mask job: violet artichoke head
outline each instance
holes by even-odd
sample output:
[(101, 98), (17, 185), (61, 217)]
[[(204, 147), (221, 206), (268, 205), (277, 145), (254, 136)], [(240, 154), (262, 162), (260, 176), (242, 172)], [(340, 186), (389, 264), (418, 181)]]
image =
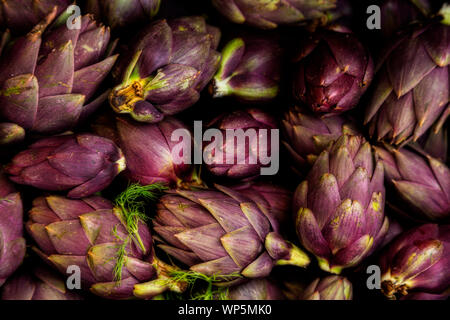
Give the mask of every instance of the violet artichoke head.
[(87, 12), (96, 14), (94, 15), (102, 20), (114, 29), (123, 28), (139, 22), (144, 22), (151, 19), (158, 13), (161, 2), (161, 0), (87, 0)]
[(282, 265), (289, 264), (304, 267), (309, 264), (309, 257), (298, 248), (282, 238), (278, 232), (278, 222), (271, 212), (262, 210), (254, 202), (237, 191), (221, 186), (215, 189), (196, 191), (176, 190), (162, 197), (158, 205), (157, 215), (154, 220), (154, 230), (164, 242), (158, 246), (173, 257), (190, 267), (190, 270), (209, 276), (226, 276), (226, 283), (245, 280), (241, 278), (262, 278), (268, 276), (275, 265)]
[(369, 123), (370, 134), (379, 140), (384, 140), (394, 145), (402, 145), (412, 140), (416, 141), (421, 136), (438, 120), (442, 124), (450, 113), (449, 100), (450, 94), (449, 85), (448, 66), (450, 62), (450, 26), (435, 20), (424, 25), (420, 25), (400, 37), (389, 49), (379, 65), (372, 95), (366, 110), (365, 123)]
[(297, 234), (303, 246), (317, 257), (321, 269), (338, 275), (342, 269), (358, 265), (361, 261), (377, 248), (382, 241), (388, 229), (388, 220), (384, 214), (385, 194), (383, 165), (381, 161), (375, 161), (369, 144), (363, 137), (344, 135), (326, 150), (320, 154), (308, 176), (298, 187), (295, 194), (293, 207), (297, 216), (296, 221)]
[(52, 137), (42, 139), (31, 145), (28, 149), (17, 154), (7, 168), (11, 180), (19, 184), (29, 185), (39, 189), (54, 191), (68, 191), (68, 198), (82, 198), (93, 194), (106, 188), (126, 166), (122, 151), (110, 140), (91, 134), (78, 134)]
[(96, 196), (77, 200), (56, 196), (35, 199), (26, 226), (29, 233), (38, 245), (35, 249), (45, 261), (56, 267), (61, 273), (66, 274), (68, 266), (78, 266), (81, 271), (82, 286), (91, 290), (94, 294), (111, 299), (121, 299), (139, 296), (135, 291), (135, 284), (149, 281), (148, 286), (153, 289), (152, 294), (156, 295), (164, 291), (171, 283), (159, 284), (152, 282), (160, 272), (160, 264), (153, 255), (152, 238), (148, 228), (144, 221), (132, 212), (115, 207), (107, 200)]
[(276, 39), (267, 37), (254, 37), (248, 37), (236, 38), (227, 43), (222, 51), (222, 58), (219, 69), (212, 81), (210, 88), (213, 97), (233, 96), (245, 102), (262, 102), (274, 99), (279, 94), (279, 85), (281, 74), (281, 67), (282, 51)]
[[(277, 138), (278, 131), (276, 120), (270, 115), (262, 110), (253, 108), (254, 109), (240, 110), (236, 111), (220, 116), (212, 121), (208, 126), (220, 131), (221, 134), (214, 135), (211, 143), (205, 144), (203, 152), (207, 169), (214, 175), (236, 179), (254, 178), (260, 175), (263, 168), (273, 165), (275, 161), (272, 158), (272, 163), (268, 163), (270, 159), (277, 155), (278, 150), (272, 150), (272, 147), (278, 147), (278, 139), (275, 144), (271, 141)], [(235, 134), (236, 138), (232, 138), (231, 134)], [(222, 138), (222, 140), (215, 140)]]
[(344, 134), (358, 135), (358, 131), (354, 123), (344, 116), (339, 115), (324, 117), (312, 114), (306, 110), (296, 106), (285, 113), (282, 123), (282, 127), (284, 131), (285, 140), (283, 143), (295, 164), (300, 168), (306, 168), (312, 166), (320, 153), (327, 148), (329, 144)]
[(133, 49), (124, 55), (115, 73), (115, 78), (121, 78), (121, 83), (114, 88), (109, 97), (110, 104), (114, 111), (123, 114), (130, 114), (135, 120), (152, 123), (161, 121), (165, 115), (172, 115), (180, 112), (196, 103), (200, 96), (200, 92), (209, 82), (214, 75), (219, 65), (220, 55), (216, 50), (220, 37), (220, 32), (217, 28), (207, 25), (203, 17), (184, 17), (171, 20), (157, 20), (145, 29)]
[(294, 60), (296, 67), (294, 78), (293, 90), (295, 98), (315, 112), (322, 113), (341, 113), (354, 108), (372, 80), (373, 74), (373, 61), (368, 51), (352, 32), (342, 27), (336, 26), (316, 32), (310, 35), (301, 42), (299, 51)]
[(67, 288), (64, 279), (52, 270), (46, 267), (38, 266), (29, 271), (15, 275), (5, 283), (1, 291), (0, 298), (2, 300), (82, 300), (82, 298), (76, 291), (72, 291)]
[(243, 284), (231, 287), (226, 295), (226, 300), (284, 300), (286, 299), (282, 291), (275, 282), (267, 278), (260, 279), (254, 279), (247, 282)]
[(379, 147), (376, 148), (376, 153), (379, 159), (383, 162), (387, 181), (393, 188), (400, 197), (398, 204), (405, 204), (408, 209), (405, 212), (410, 218), (428, 221), (449, 221), (450, 217), (450, 170), (444, 163), (424, 153), (423, 154), (410, 149), (404, 148), (398, 150), (386, 144), (385, 148)]
[(38, 23), (57, 6), (57, 13), (60, 14), (74, 1), (71, 0), (2, 0), (0, 3), (0, 26), (12, 30), (13, 33), (18, 33), (27, 32)]
[(6, 178), (0, 169), (0, 288), (6, 280), (21, 264), (25, 255), (26, 247), (25, 239), (23, 237), (23, 210), (21, 197), (19, 193), (17, 193), (12, 185)]
[(212, 0), (212, 3), (217, 10), (232, 22), (240, 24), (248, 24), (263, 29), (271, 29), (275, 28), (279, 25), (290, 24), (302, 24), (306, 23), (319, 24), (325, 24), (328, 20), (326, 11), (336, 8), (336, 0), (277, 0), (273, 1), (261, 0)]
[(353, 288), (351, 282), (344, 277), (333, 275), (322, 279), (318, 278), (311, 283), (305, 290), (302, 297), (302, 300), (352, 300), (353, 296)]
[(381, 281), (381, 290), (387, 297), (393, 299), (404, 296), (407, 299), (425, 299), (430, 300), (441, 299), (446, 296), (448, 297), (450, 288), (450, 225), (425, 224), (414, 228), (402, 234), (391, 243), (383, 254), (380, 259), (380, 267), (382, 272)]
[(46, 27), (53, 21), (56, 14), (55, 9), (50, 15), (26, 35), (16, 40), (3, 56), (0, 65), (0, 119), (17, 125), (28, 131), (43, 134), (53, 134), (70, 130), (97, 109), (107, 98), (107, 93), (96, 95), (98, 89), (116, 61), (117, 56), (108, 56), (107, 49), (110, 38), (109, 29), (97, 24), (90, 15), (81, 17), (81, 29), (69, 29), (66, 25), (65, 20), (59, 21), (50, 28)]

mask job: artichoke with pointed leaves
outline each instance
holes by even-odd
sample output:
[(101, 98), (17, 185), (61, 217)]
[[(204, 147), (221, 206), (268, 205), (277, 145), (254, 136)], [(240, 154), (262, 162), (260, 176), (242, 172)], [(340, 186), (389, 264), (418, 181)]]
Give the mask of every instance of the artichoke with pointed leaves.
[(39, 140), (15, 156), (7, 167), (7, 172), (15, 183), (22, 184), (49, 191), (68, 191), (68, 198), (82, 198), (103, 190), (111, 183), (118, 174), (127, 167), (122, 152), (111, 140), (90, 134), (56, 136)]
[(172, 115), (180, 112), (196, 103), (200, 96), (200, 92), (209, 82), (214, 75), (219, 65), (220, 55), (216, 50), (220, 37), (220, 30), (207, 24), (203, 17), (183, 17), (170, 20), (158, 20), (151, 24), (143, 31), (133, 49), (124, 54), (114, 72), (114, 76), (121, 83), (114, 88), (109, 97), (110, 105), (115, 112), (122, 114), (129, 114), (137, 121), (153, 123), (161, 121), (165, 115)]
[(449, 99), (450, 95), (449, 77), (450, 51), (450, 28), (445, 20), (439, 22), (437, 18), (425, 24), (417, 26), (394, 41), (380, 61), (370, 100), (367, 107), (364, 122), (369, 124), (369, 133), (378, 140), (383, 140), (393, 145), (402, 146), (410, 141), (416, 141), (438, 120), (437, 132), (441, 127), (450, 113)]
[(263, 278), (261, 279), (254, 279), (247, 282), (246, 283), (229, 288), (225, 298), (228, 300), (285, 300), (284, 294), (275, 282), (268, 278)]
[(285, 139), (283, 143), (290, 155), (294, 163), (300, 168), (307, 168), (313, 165), (319, 154), (326, 149), (329, 144), (344, 134), (358, 135), (358, 131), (354, 123), (343, 115), (339, 115), (324, 117), (312, 114), (303, 108), (296, 106), (285, 113), (282, 122), (282, 127)]
[[(153, 252), (152, 239), (150, 232), (146, 224), (141, 218), (134, 216), (129, 212), (113, 206), (111, 202), (103, 198), (94, 196), (77, 200), (73, 200), (58, 196), (49, 196), (35, 199), (26, 226), (28, 232), (36, 242), (38, 247), (33, 249), (48, 263), (58, 269), (62, 274), (66, 274), (67, 268), (72, 265), (78, 266), (81, 271), (82, 286), (95, 294), (105, 298), (114, 299), (122, 299), (134, 297), (149, 298), (158, 294), (169, 288), (176, 291), (183, 291), (182, 284), (164, 281), (164, 272), (171, 267), (156, 259)], [(140, 295), (135, 285), (146, 283), (148, 289), (145, 296)]]
[(33, 268), (28, 268), (31, 270), (24, 270), (20, 273), (15, 275), (5, 283), (1, 291), (0, 300), (65, 300), (83, 300), (76, 290), (71, 291), (66, 286), (64, 279), (58, 275), (55, 271), (40, 265)]
[(396, 149), (389, 145), (385, 144), (384, 147), (376, 147), (376, 153), (378, 158), (383, 162), (387, 181), (399, 196), (395, 205), (404, 204), (408, 210), (402, 211), (410, 218), (423, 221), (449, 221), (450, 217), (450, 170), (444, 163), (424, 153), (407, 148)]
[(384, 214), (385, 195), (383, 163), (375, 160), (369, 144), (362, 136), (355, 136), (343, 135), (326, 150), (320, 154), (306, 179), (298, 187), (294, 196), (293, 208), (296, 215), (296, 229), (299, 238), (304, 247), (316, 256), (320, 267), (327, 272), (338, 274), (345, 268), (356, 266), (376, 249), (383, 240), (389, 225), (388, 219)]
[(318, 278), (311, 283), (305, 290), (302, 297), (302, 300), (352, 300), (353, 296), (353, 288), (351, 282), (344, 277), (333, 275), (322, 279)]
[(393, 299), (400, 297), (404, 299), (437, 300), (441, 300), (449, 296), (450, 288), (450, 225), (425, 224), (414, 228), (403, 233), (390, 244), (380, 258), (380, 266), (382, 274), (381, 279), (381, 290), (386, 297)]
[(212, 3), (217, 10), (232, 22), (240, 24), (248, 24), (255, 27), (263, 29), (272, 29), (281, 25), (304, 24), (324, 24), (328, 22), (329, 18), (326, 11), (336, 8), (336, 0), (274, 0), (270, 1), (264, 0), (212, 0)]
[(116, 55), (110, 56), (107, 50), (110, 38), (109, 29), (96, 23), (90, 15), (81, 17), (81, 29), (69, 29), (65, 23), (66, 19), (59, 21), (50, 28), (48, 26), (54, 19), (57, 11), (53, 10), (45, 19), (26, 35), (14, 41), (10, 48), (3, 55), (0, 65), (0, 119), (17, 125), (30, 132), (41, 134), (52, 134), (64, 132), (72, 129), (97, 109), (107, 98), (107, 92), (98, 95), (97, 91), (117, 59)]
[(8, 180), (0, 168), (0, 288), (8, 277), (12, 275), (15, 270), (20, 266), (25, 255), (26, 247), (25, 239), (23, 237), (23, 211), (22, 202), (20, 194), (16, 192), (12, 184)]
[(273, 215), (239, 192), (226, 187), (216, 185), (216, 189), (190, 191), (184, 190), (175, 190), (162, 197), (158, 205), (157, 215), (153, 221), (155, 231), (163, 242), (159, 247), (171, 256), (190, 267), (189, 270), (210, 276), (229, 276), (223, 285), (228, 285), (248, 279), (263, 278), (269, 275), (274, 265), (285, 265), (289, 264), (304, 267), (308, 265), (310, 261), (307, 255), (297, 247), (282, 238), (278, 232), (279, 223)]
[(277, 97), (279, 90), (279, 84), (281, 76), (281, 67), (282, 51), (276, 38), (256, 36), (248, 36), (244, 37), (236, 38), (226, 44), (222, 51), (222, 59), (218, 71), (215, 75), (210, 86), (210, 92), (214, 98), (229, 96), (235, 97), (239, 100), (246, 102), (264, 102), (272, 100)]
[[(219, 116), (211, 122), (208, 126), (216, 131), (220, 130), (211, 142), (204, 145), (203, 153), (207, 169), (215, 176), (224, 177), (235, 179), (248, 179), (255, 178), (261, 175), (264, 168), (271, 166), (275, 162), (271, 158), (279, 151), (271, 149), (278, 146), (278, 139), (274, 144), (272, 140), (276, 139), (278, 132), (276, 119), (269, 114), (259, 109), (253, 108), (251, 109), (239, 110)], [(231, 134), (235, 134), (236, 138), (231, 137)], [(269, 164), (267, 160), (272, 160)]]
[(293, 92), (296, 99), (317, 113), (341, 113), (354, 108), (372, 80), (374, 68), (372, 59), (369, 52), (353, 33), (345, 27), (335, 26), (319, 31), (304, 38), (300, 42), (300, 48), (294, 59), (296, 69), (294, 76)]
[(62, 13), (74, 1), (70, 0), (2, 0), (0, 3), (0, 26), (9, 29), (14, 33), (18, 33), (27, 32), (40, 21), (56, 7), (57, 7), (57, 14)]
[(87, 6), (86, 11), (95, 14), (95, 16), (102, 20), (114, 29), (118, 29), (128, 27), (139, 22), (144, 22), (154, 17), (158, 12), (162, 0), (87, 0)]

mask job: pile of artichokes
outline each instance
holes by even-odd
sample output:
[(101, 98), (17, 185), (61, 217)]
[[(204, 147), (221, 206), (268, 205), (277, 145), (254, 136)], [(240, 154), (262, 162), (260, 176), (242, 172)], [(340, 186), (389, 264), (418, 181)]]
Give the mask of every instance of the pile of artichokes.
[[(0, 2), (0, 300), (86, 300), (95, 299), (312, 300), (446, 300), (450, 295), (450, 177), (448, 150), (448, 118), (450, 111), (450, 4), (444, 1), (380, 0), (381, 29), (370, 29), (361, 18), (372, 1), (344, 0), (201, 0), (187, 6), (182, 0), (110, 0), (58, 1), (5, 0)], [(378, 285), (368, 287), (368, 270), (379, 270)], [(275, 162), (275, 174), (266, 175), (264, 169)]]

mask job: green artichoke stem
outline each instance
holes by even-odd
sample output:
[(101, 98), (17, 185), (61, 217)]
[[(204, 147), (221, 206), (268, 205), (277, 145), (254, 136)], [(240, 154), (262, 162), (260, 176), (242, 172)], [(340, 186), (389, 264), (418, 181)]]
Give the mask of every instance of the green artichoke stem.
[(306, 253), (296, 246), (289, 242), (287, 243), (291, 246), (289, 254), (289, 257), (287, 258), (280, 259), (275, 262), (276, 265), (291, 265), (301, 267), (307, 267), (310, 263), (311, 261), (309, 257)]

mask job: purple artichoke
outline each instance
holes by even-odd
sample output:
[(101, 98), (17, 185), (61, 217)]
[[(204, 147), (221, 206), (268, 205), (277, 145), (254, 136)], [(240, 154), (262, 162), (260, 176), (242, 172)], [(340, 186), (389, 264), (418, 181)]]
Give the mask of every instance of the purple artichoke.
[(44, 18), (57, 6), (57, 14), (62, 13), (74, 1), (70, 0), (2, 0), (0, 3), (0, 26), (12, 30), (14, 33), (19, 32), (27, 32)]
[(333, 275), (322, 279), (318, 278), (311, 283), (305, 290), (302, 297), (302, 300), (352, 300), (353, 296), (353, 290), (352, 285), (350, 281), (343, 277)]
[(23, 213), (22, 202), (20, 194), (15, 192), (14, 188), (9, 182), (0, 169), (0, 288), (8, 277), (20, 266), (25, 255), (26, 247), (25, 239), (23, 237), (23, 220), (22, 222)]
[(267, 278), (260, 279), (251, 280), (243, 284), (235, 286), (230, 288), (226, 295), (226, 300), (282, 300), (286, 299), (283, 293), (279, 287), (271, 280)]
[(216, 50), (220, 37), (220, 32), (217, 28), (207, 25), (203, 17), (184, 17), (171, 20), (159, 20), (153, 23), (144, 30), (133, 50), (126, 53), (114, 73), (116, 78), (121, 77), (122, 83), (115, 87), (109, 98), (110, 104), (114, 111), (122, 114), (126, 113), (131, 115), (135, 120), (152, 123), (161, 121), (164, 115), (172, 115), (180, 112), (196, 103), (200, 97), (199, 93), (209, 82), (217, 70), (220, 60), (220, 55)]
[(412, 140), (416, 141), (421, 136), (438, 120), (443, 123), (450, 113), (449, 100), (450, 93), (449, 86), (448, 66), (450, 62), (450, 27), (435, 20), (424, 25), (420, 25), (400, 37), (388, 50), (377, 69), (377, 74), (373, 92), (366, 111), (365, 123), (369, 123), (370, 134), (379, 140), (384, 140), (395, 145), (402, 145)]
[(294, 76), (293, 90), (295, 98), (307, 106), (315, 112), (324, 113), (342, 113), (355, 107), (371, 82), (373, 75), (373, 62), (369, 53), (356, 36), (347, 29), (342, 27), (334, 27), (319, 31), (309, 36), (301, 42), (299, 53), (295, 56), (296, 70)]
[(275, 38), (263, 37), (243, 37), (241, 38), (236, 38), (227, 43), (222, 51), (222, 58), (219, 69), (212, 81), (210, 88), (213, 97), (233, 96), (241, 100), (248, 102), (264, 102), (275, 98), (279, 92), (279, 85), (281, 74), (281, 60), (282, 51)]
[(149, 20), (157, 14), (160, 6), (161, 0), (87, 0), (87, 12), (93, 13), (114, 29), (127, 27), (138, 22), (144, 22), (148, 19)]
[(326, 11), (336, 8), (336, 0), (288, 0), (278, 1), (256, 0), (212, 0), (212, 3), (218, 11), (231, 21), (235, 23), (241, 24), (245, 23), (263, 29), (271, 29), (275, 28), (279, 25), (288, 24), (302, 24), (306, 23), (313, 24), (323, 24), (328, 22), (328, 16)]
[(342, 269), (355, 266), (376, 249), (383, 239), (389, 227), (388, 219), (384, 215), (385, 193), (383, 181), (384, 175), (382, 162), (374, 160), (369, 143), (361, 136), (352, 136), (344, 135), (325, 151), (320, 154), (306, 180), (299, 185), (294, 196), (294, 210), (297, 215), (296, 222), (297, 234), (303, 246), (316, 256), (320, 267), (324, 270), (338, 275)]
[(38, 266), (29, 271), (18, 274), (9, 279), (2, 289), (0, 296), (0, 300), (82, 300), (82, 297), (66, 288), (66, 285), (63, 279), (53, 271), (41, 266)]
[(404, 148), (398, 150), (386, 144), (385, 148), (379, 147), (376, 148), (376, 153), (378, 157), (384, 164), (386, 179), (400, 197), (400, 203), (406, 204), (408, 209), (407, 214), (410, 218), (430, 221), (449, 220), (450, 216), (450, 170), (444, 163), (428, 155)]
[(418, 143), (411, 143), (414, 148), (420, 147), (423, 151), (427, 153), (431, 156), (445, 163), (447, 162), (448, 154), (448, 126), (441, 129), (436, 126), (431, 127), (427, 133), (423, 135), (419, 138)]
[[(215, 141), (216, 138), (212, 139), (211, 143), (205, 144), (203, 152), (207, 168), (213, 175), (226, 177), (235, 179), (254, 178), (261, 174), (261, 169), (274, 164), (272, 163), (264, 163), (266, 157), (273, 157), (279, 150), (271, 150), (273, 130), (277, 128), (276, 120), (270, 115), (258, 109), (254, 109), (240, 110), (219, 116), (210, 123), (208, 127), (220, 130), (224, 141)], [(231, 133), (239, 134), (242, 130), (246, 135), (245, 139), (226, 137)]]
[[(156, 295), (165, 290), (171, 283), (154, 283), (155, 276), (160, 274), (161, 263), (154, 257), (152, 245), (152, 237), (145, 223), (131, 212), (126, 211), (116, 208), (108, 201), (99, 197), (91, 197), (80, 200), (71, 200), (57, 196), (50, 196), (45, 198), (37, 198), (33, 203), (33, 207), (29, 215), (29, 220), (26, 225), (29, 233), (37, 243), (38, 249), (35, 249), (46, 261), (57, 268), (61, 273), (66, 274), (67, 267), (73, 265), (80, 267), (82, 284), (85, 288), (89, 288), (94, 294), (107, 298), (118, 299), (129, 298), (135, 296), (149, 298), (148, 294)], [(144, 295), (135, 285), (145, 282), (147, 290)]]
[(380, 259), (380, 267), (382, 271), (381, 282), (381, 291), (389, 298), (395, 298), (399, 296), (406, 296), (405, 299), (441, 299), (445, 296), (449, 296), (450, 282), (450, 226), (446, 225), (426, 224), (412, 229), (402, 234), (391, 243), (383, 254)]
[(29, 185), (39, 189), (55, 191), (63, 191), (70, 190), (67, 197), (74, 198), (82, 198), (93, 194), (106, 188), (121, 171), (125, 169), (125, 160), (120, 149), (110, 140), (91, 134), (78, 134), (44, 138), (33, 144), (26, 150), (21, 152), (14, 157), (11, 163), (7, 168), (7, 172), (11, 175), (10, 179), (19, 184)]
[(117, 56), (110, 56), (105, 58), (110, 37), (109, 29), (97, 24), (90, 15), (81, 18), (81, 29), (70, 30), (63, 20), (62, 25), (57, 24), (47, 29), (48, 24), (54, 20), (55, 10), (44, 21), (39, 24), (27, 35), (16, 40), (8, 51), (3, 55), (0, 65), (0, 119), (15, 124), (29, 131), (41, 134), (51, 134), (63, 132), (71, 129), (78, 123), (97, 109), (107, 98), (107, 92), (97, 96), (96, 92), (116, 61)]
[(275, 218), (282, 225), (286, 222), (290, 221), (290, 217), (292, 197), (292, 192), (281, 186), (265, 182), (247, 181), (231, 187), (235, 191), (236, 191), (255, 202), (261, 211), (270, 212)]
[(308, 256), (292, 244), (284, 240), (277, 232), (279, 223), (270, 211), (259, 210), (257, 204), (237, 191), (221, 186), (217, 186), (216, 190), (187, 191), (183, 190), (176, 190), (162, 197), (159, 203), (156, 217), (153, 221), (155, 231), (164, 242), (159, 247), (173, 257), (190, 267), (190, 270), (210, 276), (215, 275), (228, 276), (230, 282), (245, 280), (241, 277), (253, 279), (267, 277), (275, 265), (282, 265), (289, 264), (304, 267), (309, 264)]
[(321, 117), (310, 113), (299, 107), (294, 107), (285, 113), (282, 123), (282, 127), (284, 131), (285, 140), (283, 143), (288, 151), (292, 159), (298, 167), (303, 168), (312, 166), (320, 153), (333, 141), (345, 134), (357, 135), (358, 131), (353, 123), (344, 116), (338, 115), (325, 117)]

